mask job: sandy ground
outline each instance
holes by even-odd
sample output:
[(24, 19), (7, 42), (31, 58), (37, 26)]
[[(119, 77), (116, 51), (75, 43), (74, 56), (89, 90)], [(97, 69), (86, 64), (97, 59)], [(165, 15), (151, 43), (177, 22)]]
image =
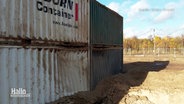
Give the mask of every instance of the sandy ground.
[(165, 61), (167, 60), (161, 61), (162, 60), (156, 61), (150, 61), (150, 60), (147, 62), (138, 60), (139, 61), (138, 63), (136, 59), (136, 62), (132, 61), (134, 59), (128, 60), (125, 57), (124, 64), (124, 70), (125, 72), (111, 77), (103, 80), (99, 83), (94, 91), (90, 92), (80, 92), (72, 96), (65, 97), (61, 98), (57, 101), (56, 101), (51, 104), (184, 104), (184, 63), (181, 61)]
[[(129, 89), (127, 94), (122, 98), (119, 104), (184, 104), (184, 65), (176, 63), (170, 63), (167, 67), (163, 69), (165, 70), (155, 71), (149, 71), (144, 81), (138, 86), (134, 86)], [(159, 63), (161, 63), (160, 61)]]

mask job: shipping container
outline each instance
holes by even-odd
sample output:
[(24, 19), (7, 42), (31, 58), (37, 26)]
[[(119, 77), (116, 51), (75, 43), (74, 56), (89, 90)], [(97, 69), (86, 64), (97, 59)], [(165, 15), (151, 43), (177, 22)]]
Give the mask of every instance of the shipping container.
[(123, 30), (123, 19), (120, 15), (106, 7), (98, 2), (94, 0), (91, 0), (90, 3), (90, 41), (91, 41), (90, 43), (94, 45), (111, 45), (109, 46), (115, 45), (122, 46)]
[[(61, 97), (71, 95), (77, 92), (93, 90), (99, 81), (105, 78), (118, 73), (122, 71), (122, 50), (120, 46), (122, 46), (122, 37), (123, 21), (122, 17), (113, 11), (102, 5), (95, 0), (21, 0), (0, 0), (0, 75), (0, 104), (42, 104), (54, 101)], [(31, 97), (15, 97), (16, 93), (20, 93), (17, 95), (28, 95)], [(102, 47), (98, 47), (98, 45), (103, 45)], [(78, 45), (79, 43), (84, 45)]]
[(123, 71), (122, 68), (123, 62), (122, 58), (123, 56), (122, 49), (118, 49), (118, 48), (116, 49), (93, 49), (91, 55), (92, 53), (91, 62), (91, 77), (90, 75), (91, 79), (91, 82), (90, 87), (91, 85), (91, 90), (93, 90), (95, 88), (99, 81), (101, 81), (103, 79), (119, 73)]
[(89, 20), (89, 0), (65, 0), (65, 2), (62, 1), (64, 0), (0, 0), (0, 38), (6, 38), (29, 39), (50, 40), (55, 41), (59, 41), (81, 43), (86, 43), (88, 42), (89, 28), (88, 24)]
[[(0, 98), (0, 104), (42, 104), (56, 100), (60, 97), (70, 95), (75, 93), (79, 91), (85, 91), (89, 90), (89, 70), (87, 62), (88, 57), (87, 56), (87, 51), (83, 50), (82, 51), (78, 50), (78, 51), (69, 50), (47, 49), (30, 49), (6, 47), (4, 48), (0, 47), (0, 93), (1, 91)], [(30, 93), (30, 97), (11, 97), (12, 90), (17, 89), (25, 89), (27, 94)]]
[[(33, 47), (29, 48), (22, 48), (18, 46), (16, 47), (9, 46), (3, 47), (1, 45), (0, 50), (0, 93), (1, 91), (0, 98), (0, 104), (41, 104), (50, 102), (58, 99), (64, 96), (68, 96), (80, 91), (88, 91), (93, 90), (98, 82), (103, 79), (117, 73), (121, 72), (122, 64), (122, 53), (121, 49), (95, 49), (91, 50), (81, 49), (76, 49), (44, 48), (37, 48)], [(26, 90), (26, 94), (30, 94), (30, 97), (11, 97), (15, 95), (12, 91), (15, 89), (22, 89)]]
[(67, 0), (64, 2), (61, 0), (4, 0), (0, 0), (0, 38), (12, 39), (25, 39), (51, 41), (58, 41), (76, 43), (87, 43), (97, 45), (95, 44), (110, 45), (122, 45), (123, 25), (123, 18), (118, 14), (99, 3), (95, 0)]

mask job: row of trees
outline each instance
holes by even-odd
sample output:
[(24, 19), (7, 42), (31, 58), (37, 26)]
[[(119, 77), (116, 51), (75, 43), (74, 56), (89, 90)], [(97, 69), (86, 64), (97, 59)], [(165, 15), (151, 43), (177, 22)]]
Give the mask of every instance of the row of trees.
[(157, 48), (184, 48), (184, 35), (181, 35), (183, 36), (172, 38), (174, 37), (169, 37), (169, 36), (162, 38), (158, 36), (153, 37), (155, 38), (145, 39), (139, 39), (135, 36), (131, 38), (129, 38), (123, 39), (123, 48), (129, 49), (133, 49), (137, 50), (145, 48), (150, 49), (150, 48), (154, 48), (154, 46)]

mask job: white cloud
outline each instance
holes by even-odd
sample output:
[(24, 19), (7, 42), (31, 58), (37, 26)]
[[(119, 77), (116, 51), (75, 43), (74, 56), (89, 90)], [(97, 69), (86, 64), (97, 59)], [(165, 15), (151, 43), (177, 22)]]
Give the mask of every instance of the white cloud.
[(184, 24), (180, 26), (180, 29), (184, 29)]
[[(172, 32), (173, 31), (179, 28), (184, 29), (184, 24), (177, 27), (176, 23), (170, 24), (170, 22), (164, 22), (171, 19), (173, 19), (173, 21), (176, 21), (181, 20), (181, 17), (183, 17), (182, 11), (184, 6), (184, 0), (174, 1), (165, 1), (163, 5), (159, 4), (156, 3), (156, 4), (151, 5), (152, 2), (148, 0), (121, 0), (121, 2), (119, 2), (112, 0), (112, 2), (108, 5), (106, 6), (113, 10), (117, 12), (124, 17), (124, 36), (127, 37), (131, 37), (135, 35), (140, 38), (142, 38), (149, 37), (147, 36), (151, 34), (149, 33), (145, 34), (141, 34), (147, 32), (150, 28), (154, 28), (163, 29), (164, 32), (159, 32), (157, 33), (161, 36), (165, 36)], [(141, 21), (143, 25), (136, 25)], [(151, 27), (148, 26), (150, 25)], [(150, 2), (150, 6), (149, 4)], [(164, 28), (163, 26), (164, 24)]]
[(120, 3), (115, 2), (111, 2), (107, 7), (108, 7), (116, 12), (119, 12), (120, 7)]
[(129, 28), (124, 29), (124, 34), (125, 38), (127, 38), (135, 36), (135, 29), (133, 27), (129, 27)]
[(120, 13), (120, 15), (125, 16), (123, 15), (127, 15), (127, 18), (125, 18), (125, 22), (127, 23), (131, 21), (132, 19), (137, 18), (138, 13), (139, 15), (140, 9), (146, 9), (150, 7), (146, 0), (140, 0), (131, 6), (129, 5), (133, 2), (130, 0), (125, 0), (127, 1), (123, 1), (119, 3), (120, 2), (112, 2), (108, 5), (106, 6), (108, 7), (116, 12)]
[(131, 18), (135, 17), (138, 13), (139, 15), (140, 9), (148, 9), (150, 7), (146, 0), (141, 0), (139, 1), (130, 7), (129, 11), (128, 12), (128, 17)]
[(154, 22), (162, 22), (167, 20), (171, 18), (172, 16), (173, 18), (173, 14), (174, 15), (177, 4), (173, 2), (169, 2), (171, 3), (166, 4), (164, 9), (162, 10), (158, 16), (156, 16), (154, 20), (156, 21)]
[(113, 10), (123, 16), (123, 15), (127, 15), (129, 7), (127, 6), (133, 1), (127, 0), (126, 1), (118, 2), (112, 2), (107, 5), (107, 7), (111, 9), (112, 10)]
[(178, 9), (179, 8), (182, 8), (184, 5), (184, 1), (182, 0), (180, 0), (177, 4)]
[(170, 35), (174, 37), (183, 35), (184, 34), (184, 30), (182, 29), (184, 29), (184, 25), (182, 26), (180, 26), (182, 27), (178, 29), (171, 33)]
[(156, 22), (162, 22), (172, 17), (174, 13), (170, 11), (162, 11), (155, 19)]
[[(129, 5), (133, 2), (130, 0), (125, 0), (127, 1), (117, 2), (112, 2), (107, 5), (107, 7), (114, 11), (118, 13), (122, 16), (123, 16), (123, 17), (129, 13), (130, 6), (129, 8)], [(125, 23), (126, 23), (130, 21), (132, 21), (128, 18), (124, 18), (125, 20), (124, 19)]]

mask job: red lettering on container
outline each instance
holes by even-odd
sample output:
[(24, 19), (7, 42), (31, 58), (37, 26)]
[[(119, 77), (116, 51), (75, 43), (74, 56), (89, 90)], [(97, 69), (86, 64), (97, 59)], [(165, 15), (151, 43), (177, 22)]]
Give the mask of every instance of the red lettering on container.
[(75, 21), (78, 21), (78, 5), (79, 4), (75, 3)]

